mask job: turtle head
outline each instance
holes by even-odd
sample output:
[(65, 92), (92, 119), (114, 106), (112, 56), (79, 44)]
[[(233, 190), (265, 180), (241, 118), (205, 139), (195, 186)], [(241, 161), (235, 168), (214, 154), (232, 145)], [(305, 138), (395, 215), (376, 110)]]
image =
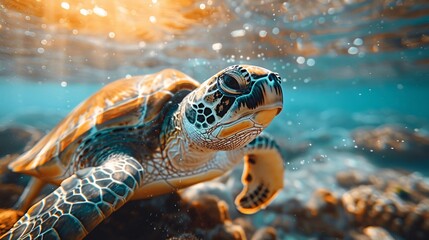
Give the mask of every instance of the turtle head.
[(276, 115), (282, 110), (283, 102), (283, 98), (281, 86), (281, 80), (278, 74), (257, 66), (241, 65), (237, 65), (226, 68), (210, 78), (202, 84), (185, 98), (181, 105), (182, 121), (184, 129), (192, 142), (200, 147), (207, 149), (227, 151), (240, 148), (249, 143), (266, 128)]

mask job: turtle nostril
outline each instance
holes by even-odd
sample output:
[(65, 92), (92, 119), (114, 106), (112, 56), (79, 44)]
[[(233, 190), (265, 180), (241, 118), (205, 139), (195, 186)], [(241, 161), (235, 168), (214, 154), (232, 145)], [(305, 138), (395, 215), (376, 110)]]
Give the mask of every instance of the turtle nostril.
[(270, 73), (268, 77), (269, 80), (273, 82), (277, 82), (280, 83), (281, 81), (281, 79), (279, 75), (275, 73)]

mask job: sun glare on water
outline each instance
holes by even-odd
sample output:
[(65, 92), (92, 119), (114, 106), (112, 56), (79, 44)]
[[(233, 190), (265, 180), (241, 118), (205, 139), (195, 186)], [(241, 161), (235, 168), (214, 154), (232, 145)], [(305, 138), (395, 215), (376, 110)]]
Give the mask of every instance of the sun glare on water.
[(218, 10), (211, 1), (202, 4), (193, 0), (163, 0), (141, 1), (128, 0), (120, 1), (92, 0), (67, 0), (61, 1), (49, 0), (25, 1), (5, 0), (2, 4), (4, 8), (16, 11), (23, 14), (42, 18), (45, 24), (51, 24), (59, 28), (65, 28), (75, 32), (86, 33), (101, 35), (121, 41), (132, 41), (137, 39), (148, 41), (157, 41), (170, 38), (177, 34), (188, 29), (195, 24), (201, 24), (213, 17)]

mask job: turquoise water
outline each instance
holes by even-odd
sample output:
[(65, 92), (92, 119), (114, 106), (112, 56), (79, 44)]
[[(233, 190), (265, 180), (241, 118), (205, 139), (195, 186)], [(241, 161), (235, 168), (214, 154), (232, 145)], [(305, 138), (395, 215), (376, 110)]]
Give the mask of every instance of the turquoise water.
[[(322, 112), (328, 110), (338, 110), (348, 114), (370, 111), (390, 111), (407, 116), (415, 116), (429, 121), (429, 107), (425, 106), (429, 96), (429, 86), (416, 84), (405, 80), (406, 84), (386, 83), (338, 84), (301, 84), (295, 85), (287, 82), (283, 83), (285, 108), (284, 113), (293, 114), (307, 110)], [(104, 84), (75, 83), (65, 86), (55, 83), (37, 83), (18, 81), (10, 81), (0, 78), (0, 100), (3, 104), (0, 109), (0, 115), (3, 123), (7, 123), (7, 118), (15, 115), (41, 111), (64, 116), (79, 103), (100, 89)], [(282, 121), (281, 118), (275, 121)]]

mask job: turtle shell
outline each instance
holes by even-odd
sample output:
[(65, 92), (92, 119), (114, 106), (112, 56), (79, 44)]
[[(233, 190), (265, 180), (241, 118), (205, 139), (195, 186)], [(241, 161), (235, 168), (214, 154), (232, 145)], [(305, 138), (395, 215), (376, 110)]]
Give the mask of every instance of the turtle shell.
[(173, 95), (182, 90), (193, 90), (199, 86), (199, 83), (178, 70), (168, 69), (154, 74), (123, 79), (110, 83), (76, 107), (67, 117), (38, 142), (35, 146), (11, 163), (9, 167), (12, 171), (26, 173), (44, 179), (52, 181), (58, 177), (58, 181), (67, 176), (63, 176), (71, 161), (72, 157), (83, 138), (98, 131), (119, 126), (134, 126), (148, 122), (155, 118), (166, 103), (171, 99)]

